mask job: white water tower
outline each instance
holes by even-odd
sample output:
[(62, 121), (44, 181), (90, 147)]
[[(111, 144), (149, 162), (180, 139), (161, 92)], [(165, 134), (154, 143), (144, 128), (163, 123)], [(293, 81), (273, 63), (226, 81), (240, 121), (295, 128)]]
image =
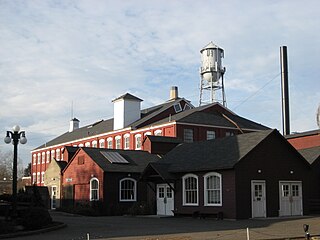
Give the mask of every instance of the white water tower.
[(225, 97), (223, 77), (226, 69), (222, 65), (222, 58), (224, 58), (224, 50), (211, 42), (200, 51), (201, 55), (201, 60), (200, 77), (201, 75), (200, 84), (200, 106), (206, 104), (217, 102), (221, 102), (226, 107), (226, 101)]

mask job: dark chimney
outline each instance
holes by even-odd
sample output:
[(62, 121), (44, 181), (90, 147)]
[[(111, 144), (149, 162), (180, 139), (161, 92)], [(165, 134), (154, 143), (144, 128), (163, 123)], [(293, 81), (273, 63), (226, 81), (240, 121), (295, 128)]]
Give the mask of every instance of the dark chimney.
[(282, 117), (283, 135), (289, 135), (290, 133), (290, 127), (289, 106), (289, 100), (288, 79), (288, 73), (287, 52), (287, 46), (283, 46), (281, 47), (280, 48), (280, 53), (281, 73), (281, 82), (282, 102)]

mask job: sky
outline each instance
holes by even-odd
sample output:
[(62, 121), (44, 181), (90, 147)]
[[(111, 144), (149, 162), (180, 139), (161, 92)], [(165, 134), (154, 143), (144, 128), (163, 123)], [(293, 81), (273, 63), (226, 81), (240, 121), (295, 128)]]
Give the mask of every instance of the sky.
[[(280, 46), (288, 46), (289, 91), (291, 132), (300, 132), (318, 129), (316, 121), (316, 114), (320, 101), (320, 13), (320, 2), (316, 0), (301, 1), (297, 0), (248, 0), (244, 1), (228, 0), (224, 1), (206, 0), (193, 1), (163, 0), (152, 1), (126, 0), (0, 0), (0, 132), (3, 136), (17, 124), (25, 131), (29, 143), (19, 146), (19, 156), (25, 165), (31, 161), (31, 150), (68, 131), (70, 118), (75, 117), (79, 119), (82, 126), (113, 117), (113, 99), (128, 92), (142, 99), (142, 108), (153, 106), (169, 99), (170, 86), (179, 86), (179, 96), (189, 99), (194, 106), (199, 106), (199, 87), (200, 79), (199, 70), (201, 62), (200, 50), (211, 41), (223, 49), (225, 54), (223, 61), (226, 71), (224, 76), (227, 107), (236, 114), (282, 132), (281, 113), (281, 93)], [(13, 146), (0, 141), (0, 152), (11, 151)]]

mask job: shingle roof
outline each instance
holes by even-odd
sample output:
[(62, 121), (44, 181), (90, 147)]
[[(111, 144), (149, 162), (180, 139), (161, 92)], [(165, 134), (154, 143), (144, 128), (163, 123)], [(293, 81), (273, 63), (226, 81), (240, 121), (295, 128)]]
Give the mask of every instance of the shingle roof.
[[(118, 150), (108, 149), (92, 148), (82, 147), (83, 151), (89, 155), (95, 163), (96, 162), (100, 167), (100, 168), (106, 172), (124, 172), (141, 173), (144, 169), (149, 163), (154, 162), (160, 159), (160, 157), (154, 154), (149, 153), (144, 151), (130, 150), (122, 150), (116, 149)], [(129, 162), (128, 164), (116, 163), (112, 163), (109, 161), (102, 155), (101, 151), (114, 152), (118, 152), (123, 158)]]
[(164, 156), (160, 163), (169, 164), (168, 171), (172, 173), (179, 172), (201, 171), (210, 170), (229, 169), (234, 168), (235, 165), (261, 142), (276, 130), (267, 130), (244, 134), (207, 141), (181, 144)]
[(181, 143), (184, 142), (180, 139), (173, 137), (161, 136), (147, 135), (146, 138), (149, 138), (151, 142), (164, 143)]
[(311, 165), (315, 160), (320, 159), (320, 146), (318, 146), (314, 147), (305, 149), (298, 150), (298, 151)]

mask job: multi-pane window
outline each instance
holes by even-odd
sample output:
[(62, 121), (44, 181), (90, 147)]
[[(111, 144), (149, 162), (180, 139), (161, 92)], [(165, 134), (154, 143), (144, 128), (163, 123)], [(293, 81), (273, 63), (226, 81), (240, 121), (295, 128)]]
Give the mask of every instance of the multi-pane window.
[(136, 201), (136, 180), (129, 178), (125, 178), (120, 181), (120, 201)]
[(130, 136), (131, 135), (127, 134), (125, 135), (124, 136), (124, 149), (129, 149), (130, 147)]
[(222, 195), (221, 175), (217, 173), (209, 173), (204, 176), (204, 195), (205, 205), (210, 205), (221, 206), (222, 204)]
[(33, 154), (33, 165), (36, 165), (37, 157), (37, 155), (35, 154)]
[(292, 188), (292, 196), (294, 197), (298, 197), (300, 195), (299, 192), (299, 185), (293, 184), (291, 190)]
[(55, 156), (55, 150), (53, 150), (52, 149), (51, 154), (52, 160)]
[(211, 140), (216, 138), (215, 131), (208, 130), (207, 133), (207, 140)]
[(32, 183), (35, 184), (37, 180), (36, 177), (36, 173), (33, 173), (32, 178)]
[(192, 174), (188, 174), (183, 177), (183, 204), (186, 205), (198, 205), (198, 178), (197, 176)]
[(46, 162), (49, 163), (50, 161), (50, 151), (47, 151), (46, 154)]
[(184, 142), (193, 142), (193, 129), (184, 129)]
[(135, 137), (135, 141), (136, 139), (135, 144), (135, 149), (141, 149), (141, 134), (137, 134)]
[(37, 172), (37, 183), (40, 183), (40, 172)]
[(115, 139), (115, 145), (116, 143), (115, 148), (117, 149), (121, 149), (121, 136), (116, 136)]
[(154, 134), (156, 136), (162, 136), (162, 130), (159, 129), (155, 131)]
[(92, 141), (92, 147), (96, 148), (97, 146), (97, 141)]
[(63, 152), (64, 148), (61, 148), (61, 154), (60, 159), (63, 160), (64, 160), (64, 156)]
[(41, 172), (41, 183), (44, 183), (44, 172)]
[(99, 199), (99, 183), (98, 179), (94, 178), (90, 180), (90, 201), (98, 201)]
[(45, 152), (42, 152), (41, 157), (41, 162), (44, 163), (45, 163)]
[(41, 162), (41, 154), (39, 152), (37, 155), (37, 163), (40, 164)]
[(112, 138), (108, 138), (107, 141), (107, 147), (108, 149), (112, 149), (113, 145), (112, 147)]
[(85, 145), (85, 147), (90, 147), (90, 142), (86, 142)]
[(60, 149), (57, 149), (56, 152), (56, 159), (59, 160), (60, 160)]
[(99, 148), (105, 148), (105, 141), (106, 140), (103, 139), (99, 140)]
[(234, 136), (235, 135), (234, 132), (227, 131), (226, 134), (227, 138), (229, 136)]

